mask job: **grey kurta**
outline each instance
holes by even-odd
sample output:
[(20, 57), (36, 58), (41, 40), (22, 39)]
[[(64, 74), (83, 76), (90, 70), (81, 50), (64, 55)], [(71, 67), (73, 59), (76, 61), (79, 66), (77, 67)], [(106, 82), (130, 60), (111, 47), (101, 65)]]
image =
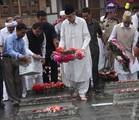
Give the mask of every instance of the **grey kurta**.
[[(135, 72), (139, 71), (139, 66), (137, 58), (136, 57), (134, 64), (133, 61), (133, 56), (134, 54), (132, 49), (133, 49), (136, 44), (136, 43), (138, 39), (138, 34), (134, 27), (131, 24), (130, 27), (126, 28), (123, 23), (121, 23), (119, 24), (114, 26), (113, 30), (109, 39), (109, 40), (116, 39), (122, 44), (125, 48), (126, 55), (130, 58), (130, 71), (131, 73), (135, 73)], [(115, 59), (114, 67), (116, 72), (122, 74), (129, 74), (129, 72), (124, 71), (122, 65), (116, 60)]]
[(64, 78), (71, 81), (78, 82), (88, 81), (91, 76), (91, 67), (92, 67), (91, 63), (90, 48), (89, 50), (90, 35), (88, 30), (87, 25), (85, 20), (79, 17), (75, 17), (75, 23), (70, 23), (67, 19), (64, 21), (63, 21), (61, 29), (61, 37), (59, 47), (62, 47), (66, 49), (70, 48), (74, 48), (85, 49), (85, 57), (81, 60), (75, 60), (64, 64)]

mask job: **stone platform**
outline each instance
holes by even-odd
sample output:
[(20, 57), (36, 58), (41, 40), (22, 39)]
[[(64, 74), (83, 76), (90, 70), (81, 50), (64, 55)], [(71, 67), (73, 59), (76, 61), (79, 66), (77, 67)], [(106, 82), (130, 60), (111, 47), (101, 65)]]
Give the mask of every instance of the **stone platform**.
[(135, 81), (131, 80), (127, 80), (129, 81), (120, 81), (108, 83), (105, 84), (105, 91), (104, 89), (105, 92), (110, 94), (114, 94), (114, 93), (117, 89), (121, 89), (132, 88), (139, 88), (139, 80), (133, 80)]
[(113, 102), (115, 103), (119, 103), (117, 104), (121, 103), (132, 102), (138, 101), (139, 103), (139, 88), (129, 88), (125, 89), (120, 89), (116, 91), (115, 92), (113, 98)]
[(40, 105), (45, 104), (58, 103), (62, 102), (60, 103), (65, 102), (72, 101), (72, 99), (70, 95), (66, 94), (65, 95), (61, 95), (60, 97), (60, 95), (54, 96), (37, 96), (28, 98), (22, 99), (21, 100), (20, 106), (22, 107), (27, 106)]
[[(79, 115), (78, 108), (70, 102), (66, 102), (68, 103), (61, 103), (45, 104), (36, 106), (22, 107), (19, 109), (18, 115), (18, 119), (21, 120), (19, 119), (24, 120), (43, 120), (41, 119), (50, 120), (62, 120), (62, 119), (64, 120), (64, 118), (67, 118), (67, 119), (68, 120), (68, 118), (74, 118), (79, 118)], [(41, 111), (35, 112), (33, 111), (42, 110), (52, 106), (56, 106), (54, 105), (60, 106), (64, 109), (61, 110), (56, 112), (49, 112), (47, 111), (48, 112)], [(78, 120), (80, 119), (76, 119)]]
[[(24, 99), (21, 99), (20, 107), (19, 111), (17, 115), (17, 120), (80, 120), (79, 110), (77, 106), (73, 105), (72, 102), (74, 101), (71, 97), (71, 95), (65, 92), (66, 93), (61, 93), (61, 96), (60, 94), (51, 96), (46, 96), (42, 95), (34, 94)], [(54, 106), (58, 106), (63, 108), (62, 110), (53, 112), (51, 111), (44, 111), (48, 108), (52, 107)], [(35, 112), (36, 111), (38, 112)]]
[[(67, 91), (60, 93), (61, 94), (56, 94), (52, 96), (37, 95), (33, 94), (34, 95), (29, 96), (25, 99), (22, 99), (21, 102), (20, 107), (17, 114), (12, 115), (17, 117), (13, 119), (9, 119), (13, 117), (8, 117), (7, 119), (3, 119), (3, 114), (0, 114), (2, 116), (0, 120), (139, 120), (139, 105), (138, 92), (135, 93), (135, 91), (134, 92), (134, 96), (133, 94), (131, 89), (130, 89), (119, 87), (121, 89), (119, 89), (111, 95), (108, 94), (104, 97), (95, 96), (92, 92), (92, 89), (88, 94), (88, 101), (84, 102), (79, 100), (78, 98), (73, 100), (67, 92)], [(38, 112), (39, 111), (35, 112), (33, 111), (45, 109), (51, 106), (56, 106), (54, 105), (62, 106), (66, 108), (65, 110), (56, 112), (46, 112), (42, 111)], [(101, 103), (113, 103), (110, 105), (104, 105)], [(93, 104), (102, 104), (98, 106), (90, 106)], [(116, 99), (112, 96), (117, 96), (117, 98)], [(133, 89), (137, 90), (138, 88), (135, 89), (133, 85)], [(116, 90), (111, 87), (111, 90)], [(122, 90), (123, 91), (118, 91), (118, 90)], [(131, 90), (131, 92), (128, 91)]]

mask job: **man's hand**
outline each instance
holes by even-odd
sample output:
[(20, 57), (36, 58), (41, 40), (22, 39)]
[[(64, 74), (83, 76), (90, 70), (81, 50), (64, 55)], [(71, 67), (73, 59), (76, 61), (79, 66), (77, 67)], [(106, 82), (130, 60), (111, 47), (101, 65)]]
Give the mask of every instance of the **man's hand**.
[(30, 62), (31, 62), (31, 57), (29, 56), (23, 55), (25, 56), (20, 56), (19, 59), (20, 62), (24, 64), (26, 64)]
[(3, 51), (3, 47), (4, 46), (0, 45), (0, 50), (1, 54)]
[(41, 55), (33, 54), (33, 56), (32, 57), (37, 60), (41, 60), (42, 58), (42, 56)]
[(55, 39), (54, 38), (53, 43), (55, 48), (57, 48), (59, 45), (59, 40)]
[(42, 56), (35, 54), (34, 53), (32, 57), (37, 60), (40, 61), (41, 61), (42, 64), (45, 64), (45, 58), (42, 57)]
[(76, 52), (76, 53), (81, 52), (85, 53), (85, 49), (78, 49)]
[(45, 62), (45, 58), (42, 58), (41, 61), (42, 64), (44, 65), (46, 61)]

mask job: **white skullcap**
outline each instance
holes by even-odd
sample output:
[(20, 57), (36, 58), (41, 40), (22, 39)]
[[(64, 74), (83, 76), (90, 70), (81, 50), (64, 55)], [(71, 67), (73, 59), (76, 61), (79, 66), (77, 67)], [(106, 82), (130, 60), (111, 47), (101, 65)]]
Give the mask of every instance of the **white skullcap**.
[(17, 23), (16, 21), (11, 21), (9, 22), (5, 22), (5, 27), (14, 27), (18, 24)]
[(64, 16), (65, 15), (65, 11), (63, 10), (62, 11), (61, 10), (59, 14), (61, 15), (59, 16)]

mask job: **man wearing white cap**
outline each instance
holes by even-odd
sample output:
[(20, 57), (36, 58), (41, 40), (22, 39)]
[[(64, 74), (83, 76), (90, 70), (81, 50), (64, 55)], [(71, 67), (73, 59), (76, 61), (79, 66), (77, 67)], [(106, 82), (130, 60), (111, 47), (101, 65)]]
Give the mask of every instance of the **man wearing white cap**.
[[(14, 32), (15, 30), (16, 22), (12, 20), (14, 19), (11, 17), (9, 17), (6, 19), (5, 26), (4, 28), (0, 30), (0, 46), (1, 52), (0, 50), (1, 54), (3, 51), (2, 51), (4, 47), (5, 42), (8, 36)], [(8, 100), (7, 91), (6, 93), (5, 83), (2, 85), (4, 85), (3, 88), (4, 90), (3, 93), (4, 91), (3, 100)], [(0, 71), (3, 72), (2, 65), (1, 65)], [(0, 82), (3, 81), (3, 79), (2, 81), (3, 77), (1, 74), (1, 78)], [(1, 63), (2, 64), (2, 60)]]
[(55, 25), (55, 30), (58, 35), (59, 38), (57, 39), (60, 39), (60, 35), (61, 27), (62, 22), (65, 20), (65, 11), (63, 9), (62, 12), (61, 10), (59, 14), (60, 16), (58, 21)]
[(8, 36), (14, 32), (15, 28), (15, 27), (17, 24), (15, 21), (14, 22), (12, 17), (9, 17), (6, 19), (5, 26), (4, 28), (0, 30), (0, 39), (1, 45), (4, 45), (5, 41), (7, 37)]
[(109, 39), (110, 40), (115, 39), (119, 41), (123, 46), (125, 49), (124, 51), (126, 55), (130, 60), (129, 67), (129, 71), (125, 71), (122, 66), (122, 64), (115, 59), (114, 66), (114, 68), (118, 75), (118, 79), (121, 80), (137, 80), (137, 71), (139, 71), (139, 65), (137, 60), (138, 59), (134, 57), (133, 49), (136, 44), (138, 39), (138, 35), (137, 31), (131, 24), (131, 12), (129, 11), (125, 11), (125, 14), (124, 12), (122, 23), (118, 23), (120, 24), (114, 26), (113, 30)]

